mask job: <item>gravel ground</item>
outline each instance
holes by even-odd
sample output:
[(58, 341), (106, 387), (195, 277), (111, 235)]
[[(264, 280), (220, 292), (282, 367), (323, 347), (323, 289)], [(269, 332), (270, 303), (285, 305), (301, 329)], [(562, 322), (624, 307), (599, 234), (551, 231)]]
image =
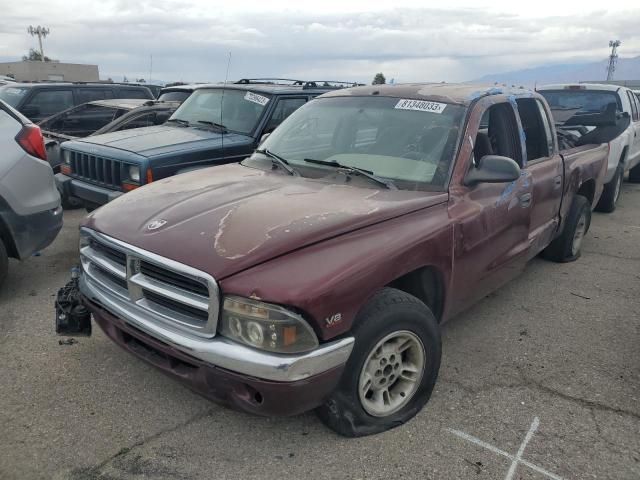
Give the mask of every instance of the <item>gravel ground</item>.
[(59, 345), (53, 330), (53, 301), (56, 290), (67, 281), (69, 269), (76, 260), (77, 230), (83, 211), (66, 211), (64, 229), (52, 247), (23, 263), (11, 262), (9, 278), (0, 294), (0, 385), (0, 479), (161, 479), (346, 478), (495, 479), (640, 479), (640, 185), (625, 184), (618, 210), (611, 215), (595, 214), (580, 261), (561, 265), (534, 259), (522, 276), (443, 326), (443, 357), (440, 375), (432, 400), (416, 418), (404, 426), (377, 436), (349, 440), (337, 436), (322, 426), (312, 413), (285, 419), (259, 418), (230, 410), (203, 399), (141, 361), (123, 352), (99, 331), (73, 345)]

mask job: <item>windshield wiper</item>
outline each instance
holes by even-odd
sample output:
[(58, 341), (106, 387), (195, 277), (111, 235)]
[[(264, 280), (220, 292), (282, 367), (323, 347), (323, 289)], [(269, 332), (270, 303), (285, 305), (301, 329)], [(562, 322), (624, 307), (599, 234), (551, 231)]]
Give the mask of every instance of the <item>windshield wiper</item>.
[(267, 149), (259, 149), (255, 151), (272, 159), (273, 163), (278, 165), (290, 174), (290, 175), (297, 176), (299, 175), (297, 171), (291, 167), (288, 161), (282, 157), (272, 152)]
[(201, 123), (207, 125), (217, 128), (223, 132), (223, 133), (228, 131), (227, 127), (221, 124), (210, 121), (200, 120), (198, 120), (197, 123)]
[(185, 120), (176, 118), (171, 118), (167, 120), (166, 123), (173, 122), (185, 127), (189, 127), (189, 122)]
[(344, 170), (348, 173), (359, 174), (380, 184), (391, 190), (397, 190), (397, 187), (392, 180), (382, 177), (376, 175), (372, 172), (355, 166), (344, 165), (334, 161), (329, 161), (305, 158), (305, 162), (323, 165), (330, 166)]

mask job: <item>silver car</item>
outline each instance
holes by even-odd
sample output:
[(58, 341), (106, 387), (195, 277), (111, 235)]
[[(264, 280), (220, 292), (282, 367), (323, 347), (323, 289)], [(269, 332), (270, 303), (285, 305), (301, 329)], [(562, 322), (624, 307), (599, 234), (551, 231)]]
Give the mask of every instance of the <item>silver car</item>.
[(5, 279), (7, 274), (9, 257), (23, 260), (49, 245), (56, 237), (62, 226), (62, 211), (59, 194), (56, 188), (52, 169), (47, 161), (42, 134), (39, 127), (5, 103), (0, 100), (0, 179), (0, 286)]

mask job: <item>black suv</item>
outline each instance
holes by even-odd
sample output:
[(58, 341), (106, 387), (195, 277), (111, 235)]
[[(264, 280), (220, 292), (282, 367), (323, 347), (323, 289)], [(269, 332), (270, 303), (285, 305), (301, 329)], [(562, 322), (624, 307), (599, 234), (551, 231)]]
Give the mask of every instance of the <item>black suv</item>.
[(0, 98), (27, 117), (33, 122), (36, 123), (50, 116), (77, 105), (96, 100), (129, 98), (130, 99), (147, 99), (151, 100), (155, 98), (150, 90), (144, 86), (136, 85), (105, 83), (12, 83), (0, 87)]
[(244, 79), (234, 83), (198, 86), (164, 125), (94, 136), (66, 142), (61, 145), (64, 163), (61, 168), (64, 173), (56, 174), (56, 182), (64, 197), (72, 196), (82, 199), (88, 211), (108, 202), (128, 191), (150, 182), (194, 169), (241, 161), (253, 152), (264, 135), (272, 131), (294, 111), (317, 96), (331, 90), (357, 85), (347, 82), (305, 81), (277, 79)]

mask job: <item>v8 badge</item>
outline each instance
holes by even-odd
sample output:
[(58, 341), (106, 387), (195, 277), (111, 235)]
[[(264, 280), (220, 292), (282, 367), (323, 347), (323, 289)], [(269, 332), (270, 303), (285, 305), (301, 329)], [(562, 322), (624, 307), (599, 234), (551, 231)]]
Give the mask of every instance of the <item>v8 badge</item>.
[(324, 319), (327, 326), (328, 327), (332, 327), (341, 322), (342, 318), (341, 313), (337, 313), (333, 315)]

